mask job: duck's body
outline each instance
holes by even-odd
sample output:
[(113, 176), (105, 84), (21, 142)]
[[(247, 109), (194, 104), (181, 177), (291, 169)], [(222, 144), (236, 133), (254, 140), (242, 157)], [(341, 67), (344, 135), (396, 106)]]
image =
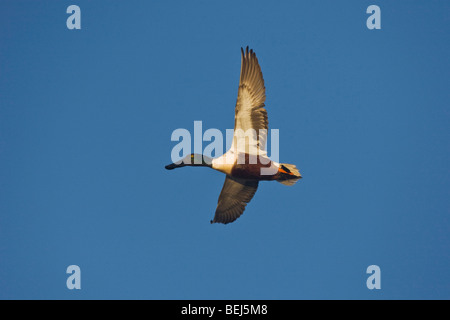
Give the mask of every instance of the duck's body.
[(237, 153), (229, 151), (221, 156), (212, 160), (212, 168), (216, 170), (235, 177), (262, 180), (273, 180), (273, 175), (263, 175), (261, 169), (264, 168), (276, 170), (276, 163), (270, 160), (269, 158), (260, 156), (254, 156), (248, 153)]
[[(286, 174), (293, 177), (293, 173), (283, 165), (271, 160), (271, 159), (266, 156), (256, 156), (246, 153), (240, 153), (236, 154), (230, 151), (225, 154), (217, 158), (213, 159), (211, 167), (216, 170), (236, 178), (266, 181), (278, 180), (279, 181), (286, 180)], [(265, 170), (270, 174), (264, 174)]]
[(184, 166), (206, 166), (226, 174), (225, 182), (220, 195), (214, 219), (211, 223), (217, 222), (226, 224), (235, 220), (244, 212), (247, 203), (251, 200), (257, 189), (259, 181), (269, 181), (274, 180), (287, 185), (293, 185), (301, 176), (295, 165), (277, 163), (268, 157), (265, 148), (268, 126), (267, 112), (264, 107), (265, 95), (264, 82), (259, 64), (254, 51), (247, 48), (245, 53), (241, 48), (242, 57), (240, 81), (237, 101), (235, 109), (235, 129), (233, 142), (230, 149), (223, 155), (214, 159), (210, 159), (203, 155), (192, 154), (184, 159), (181, 163), (168, 165), (166, 169), (171, 169)]

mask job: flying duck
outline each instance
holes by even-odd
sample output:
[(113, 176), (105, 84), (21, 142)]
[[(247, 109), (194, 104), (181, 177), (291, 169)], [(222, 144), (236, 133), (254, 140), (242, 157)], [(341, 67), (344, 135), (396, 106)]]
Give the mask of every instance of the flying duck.
[(267, 156), (266, 147), (268, 124), (267, 112), (264, 104), (266, 96), (263, 76), (255, 53), (247, 47), (245, 51), (241, 48), (241, 69), (237, 100), (235, 108), (235, 125), (232, 145), (228, 151), (223, 155), (213, 159), (201, 154), (190, 154), (180, 161), (164, 166), (169, 170), (185, 166), (203, 166), (211, 168), (226, 174), (226, 178), (218, 200), (214, 218), (210, 223), (221, 223), (226, 224), (234, 221), (242, 215), (246, 206), (252, 199), (258, 187), (259, 181), (265, 180), (269, 181), (274, 180), (286, 185), (292, 185), (302, 177), (295, 165), (274, 162)]

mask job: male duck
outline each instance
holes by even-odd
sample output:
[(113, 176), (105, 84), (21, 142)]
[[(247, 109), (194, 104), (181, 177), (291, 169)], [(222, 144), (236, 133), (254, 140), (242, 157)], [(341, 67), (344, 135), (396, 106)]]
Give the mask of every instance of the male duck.
[(220, 194), (214, 218), (210, 223), (221, 223), (226, 224), (234, 221), (241, 216), (246, 206), (252, 199), (257, 189), (260, 180), (274, 180), (287, 185), (292, 185), (302, 177), (295, 165), (278, 163), (269, 159), (265, 150), (268, 126), (267, 112), (264, 107), (265, 97), (265, 88), (262, 73), (255, 53), (247, 47), (245, 52), (241, 47), (241, 70), (237, 101), (235, 109), (235, 126), (233, 140), (231, 147), (224, 155), (213, 159), (199, 154), (191, 154), (179, 162), (168, 165), (164, 168), (169, 170), (185, 166), (206, 166), (226, 174), (225, 182)]

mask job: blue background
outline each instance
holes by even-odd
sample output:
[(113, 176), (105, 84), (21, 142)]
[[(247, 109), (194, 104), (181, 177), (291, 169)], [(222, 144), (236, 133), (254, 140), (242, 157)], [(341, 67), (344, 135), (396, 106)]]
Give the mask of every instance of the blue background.
[[(214, 1), (0, 1), (0, 299), (450, 299), (450, 178), (449, 1), (442, 1)], [(170, 139), (173, 129), (185, 128), (192, 132), (194, 120), (203, 120), (203, 128), (232, 129), (240, 66), (240, 48), (248, 45), (256, 51), (265, 79), (270, 128), (280, 129), (280, 161), (297, 165), (304, 178), (291, 188), (274, 182), (262, 184), (242, 217), (230, 225), (210, 225), (225, 176), (204, 167), (165, 171), (174, 144)], [(66, 289), (66, 267), (73, 264), (81, 267), (81, 290)], [(373, 3), (381, 7), (381, 31), (366, 28), (367, 7)], [(81, 30), (66, 29), (67, 9), (72, 3), (81, 7)], [(373, 264), (381, 267), (381, 290), (368, 290), (366, 268)]]

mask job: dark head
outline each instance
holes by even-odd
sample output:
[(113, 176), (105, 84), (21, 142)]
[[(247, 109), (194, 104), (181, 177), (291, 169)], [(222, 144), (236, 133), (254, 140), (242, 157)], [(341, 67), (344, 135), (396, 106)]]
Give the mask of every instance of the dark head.
[(190, 154), (184, 158), (174, 163), (170, 164), (164, 167), (168, 170), (171, 170), (177, 168), (187, 166), (200, 166), (211, 167), (211, 163), (212, 159), (206, 156), (199, 154)]

